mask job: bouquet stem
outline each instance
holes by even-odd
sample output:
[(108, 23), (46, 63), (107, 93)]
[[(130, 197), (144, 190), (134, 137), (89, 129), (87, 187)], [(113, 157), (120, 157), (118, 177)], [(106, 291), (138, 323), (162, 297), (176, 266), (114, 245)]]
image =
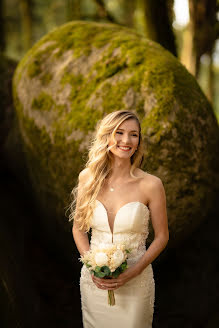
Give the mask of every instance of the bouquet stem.
[(112, 290), (108, 290), (108, 303), (110, 306), (114, 306), (115, 304), (115, 300), (114, 291)]

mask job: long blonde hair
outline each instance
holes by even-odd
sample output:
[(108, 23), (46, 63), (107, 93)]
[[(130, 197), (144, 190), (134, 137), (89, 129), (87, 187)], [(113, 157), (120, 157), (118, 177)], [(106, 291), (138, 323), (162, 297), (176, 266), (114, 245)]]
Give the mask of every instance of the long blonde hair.
[[(138, 118), (135, 113), (125, 110), (118, 110), (120, 111), (115, 111), (107, 115), (97, 124), (95, 136), (90, 144), (88, 156), (88, 160), (84, 168), (89, 168), (89, 176), (85, 183), (83, 183), (83, 191), (78, 194), (78, 183), (73, 189), (71, 193), (73, 200), (69, 207), (70, 209), (69, 221), (74, 220), (80, 230), (87, 232), (90, 230), (91, 219), (95, 205), (96, 198), (103, 185), (105, 178), (111, 173), (113, 156), (110, 149), (116, 145), (115, 134), (117, 129), (122, 122), (129, 119), (135, 119), (139, 126), (139, 142), (138, 147), (134, 154), (131, 157), (131, 163), (130, 174), (133, 178), (137, 178), (133, 173), (136, 168), (140, 167), (143, 161), (144, 154), (140, 123)], [(111, 138), (112, 137), (114, 144), (109, 147), (108, 144)]]

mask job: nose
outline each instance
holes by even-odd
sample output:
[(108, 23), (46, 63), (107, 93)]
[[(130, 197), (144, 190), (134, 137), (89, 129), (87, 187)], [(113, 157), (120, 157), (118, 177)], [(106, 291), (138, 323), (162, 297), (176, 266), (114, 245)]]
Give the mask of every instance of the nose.
[(122, 142), (127, 145), (130, 143), (130, 137), (128, 133), (124, 133), (123, 135)]

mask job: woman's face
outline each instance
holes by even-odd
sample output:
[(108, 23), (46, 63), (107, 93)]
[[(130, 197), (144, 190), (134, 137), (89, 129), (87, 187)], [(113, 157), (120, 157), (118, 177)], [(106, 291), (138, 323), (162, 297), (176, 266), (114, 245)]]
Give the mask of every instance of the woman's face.
[[(139, 127), (137, 121), (134, 119), (128, 119), (123, 122), (120, 125), (117, 129), (115, 135), (115, 139), (117, 143), (114, 147), (109, 150), (115, 155), (121, 158), (131, 158), (138, 146), (139, 140)], [(110, 146), (114, 144), (114, 142), (112, 138), (111, 138), (109, 143), (108, 145)]]

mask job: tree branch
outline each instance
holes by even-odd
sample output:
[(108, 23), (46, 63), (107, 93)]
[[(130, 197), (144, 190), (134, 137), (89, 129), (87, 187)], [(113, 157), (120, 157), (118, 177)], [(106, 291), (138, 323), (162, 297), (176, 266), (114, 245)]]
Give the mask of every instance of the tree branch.
[(114, 23), (122, 25), (115, 20), (115, 19), (107, 9), (105, 6), (104, 1), (102, 0), (93, 0), (96, 4), (97, 5), (99, 10), (99, 14), (101, 18), (105, 18), (111, 22)]

